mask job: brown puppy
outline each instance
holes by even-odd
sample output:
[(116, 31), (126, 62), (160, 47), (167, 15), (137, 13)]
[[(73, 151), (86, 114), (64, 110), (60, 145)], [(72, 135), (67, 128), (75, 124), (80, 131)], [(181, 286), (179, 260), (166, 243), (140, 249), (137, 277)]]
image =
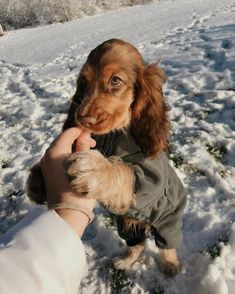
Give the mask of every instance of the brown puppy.
[[(83, 193), (85, 197), (97, 199), (118, 216), (118, 229), (120, 236), (126, 239), (128, 247), (126, 253), (114, 262), (115, 267), (122, 269), (128, 268), (137, 259), (144, 248), (144, 241), (152, 227), (162, 230), (164, 236), (167, 240), (167, 230), (173, 236), (180, 231), (182, 210), (185, 204), (185, 195), (175, 175), (170, 169), (163, 151), (167, 150), (168, 131), (169, 127), (167, 113), (162, 91), (162, 86), (165, 80), (165, 74), (155, 65), (146, 65), (137, 49), (129, 43), (116, 39), (111, 39), (96, 47), (89, 55), (79, 74), (76, 92), (72, 100), (67, 119), (64, 125), (64, 129), (77, 125), (96, 135), (97, 149), (73, 154), (69, 159), (68, 173), (71, 178), (71, 185), (76, 190)], [(160, 251), (162, 259), (164, 272), (169, 275), (174, 275), (180, 271), (181, 265), (177, 257), (174, 242), (170, 242), (167, 247), (167, 241)], [(28, 184), (30, 197), (38, 203), (41, 196), (37, 185), (36, 190), (34, 175), (40, 173), (38, 166), (32, 170)], [(177, 201), (173, 201), (166, 191), (171, 195), (172, 188), (167, 178), (174, 178), (176, 183), (175, 189), (183, 196), (176, 196)], [(171, 232), (171, 213), (175, 218), (176, 228)], [(160, 202), (161, 213), (155, 208), (156, 202)], [(164, 176), (159, 173), (160, 169), (164, 169)], [(148, 187), (146, 191), (142, 190), (144, 186)], [(160, 244), (157, 240), (155, 235), (156, 244)], [(149, 198), (148, 193), (154, 196)], [(141, 199), (147, 194), (144, 201)]]

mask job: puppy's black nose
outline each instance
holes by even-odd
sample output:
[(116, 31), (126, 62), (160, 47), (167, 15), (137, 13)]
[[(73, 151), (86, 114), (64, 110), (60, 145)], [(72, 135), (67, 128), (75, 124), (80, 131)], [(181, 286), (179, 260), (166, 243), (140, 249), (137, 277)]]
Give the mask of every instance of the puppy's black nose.
[(85, 127), (89, 127), (88, 128), (93, 126), (94, 124), (95, 126), (96, 120), (96, 119), (92, 117), (81, 117), (80, 120), (83, 126), (84, 125)]

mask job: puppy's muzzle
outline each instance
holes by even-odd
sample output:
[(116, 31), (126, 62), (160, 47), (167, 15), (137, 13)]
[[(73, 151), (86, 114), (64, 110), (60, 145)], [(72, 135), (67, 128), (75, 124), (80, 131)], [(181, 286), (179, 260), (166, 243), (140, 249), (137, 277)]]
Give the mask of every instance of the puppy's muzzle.
[(80, 124), (84, 126), (85, 127), (89, 128), (95, 125), (97, 121), (97, 119), (93, 117), (83, 116), (85, 117), (79, 117), (79, 120)]

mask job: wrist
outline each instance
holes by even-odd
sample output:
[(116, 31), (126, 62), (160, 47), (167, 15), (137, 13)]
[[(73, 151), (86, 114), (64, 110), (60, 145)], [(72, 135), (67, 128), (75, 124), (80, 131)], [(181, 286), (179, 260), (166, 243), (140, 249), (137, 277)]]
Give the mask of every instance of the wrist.
[(81, 237), (84, 232), (84, 231), (88, 224), (92, 222), (94, 215), (92, 211), (94, 207), (95, 203), (95, 200), (91, 199), (87, 199), (76, 197), (68, 197), (68, 194), (64, 201), (62, 196), (60, 202), (52, 202), (48, 203), (48, 208), (50, 209), (54, 209), (57, 214), (61, 217), (70, 225), (74, 228), (79, 235)]
[(87, 199), (76, 193), (69, 191), (58, 194), (53, 191), (50, 191), (52, 192), (47, 194), (52, 195), (54, 195), (53, 196), (47, 199), (47, 202), (48, 208), (54, 208), (52, 207), (56, 204), (63, 203), (71, 203), (75, 205), (80, 205), (88, 210), (92, 212), (96, 202), (96, 200), (92, 199)]
[(64, 209), (72, 210), (81, 212), (82, 213), (88, 217), (90, 224), (93, 220), (94, 216), (93, 212), (84, 205), (74, 202), (61, 202), (59, 203), (54, 203), (53, 205), (49, 205), (48, 207), (49, 209), (53, 209), (57, 210)]
[(82, 236), (86, 228), (89, 223), (89, 218), (87, 215), (80, 211), (64, 208), (62, 209), (55, 209), (55, 212), (62, 218), (77, 232), (80, 237)]

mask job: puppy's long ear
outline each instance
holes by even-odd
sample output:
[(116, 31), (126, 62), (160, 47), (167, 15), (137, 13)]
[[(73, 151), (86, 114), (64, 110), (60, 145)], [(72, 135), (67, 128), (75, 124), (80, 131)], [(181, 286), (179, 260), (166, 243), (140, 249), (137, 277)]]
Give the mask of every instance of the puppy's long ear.
[(77, 108), (79, 108), (82, 102), (83, 97), (84, 85), (83, 79), (80, 74), (77, 80), (77, 82), (76, 91), (71, 101), (70, 108), (69, 108), (67, 117), (65, 121), (62, 129), (63, 131), (67, 129), (75, 126), (75, 113)]
[(136, 85), (136, 96), (133, 105), (132, 114), (133, 112), (133, 123), (131, 129), (131, 131), (137, 143), (140, 147), (142, 152), (149, 158), (153, 158), (162, 150), (166, 150), (168, 145), (168, 138), (169, 126), (166, 107), (162, 91), (162, 86), (165, 81), (165, 74), (155, 65), (148, 65), (139, 70)]

